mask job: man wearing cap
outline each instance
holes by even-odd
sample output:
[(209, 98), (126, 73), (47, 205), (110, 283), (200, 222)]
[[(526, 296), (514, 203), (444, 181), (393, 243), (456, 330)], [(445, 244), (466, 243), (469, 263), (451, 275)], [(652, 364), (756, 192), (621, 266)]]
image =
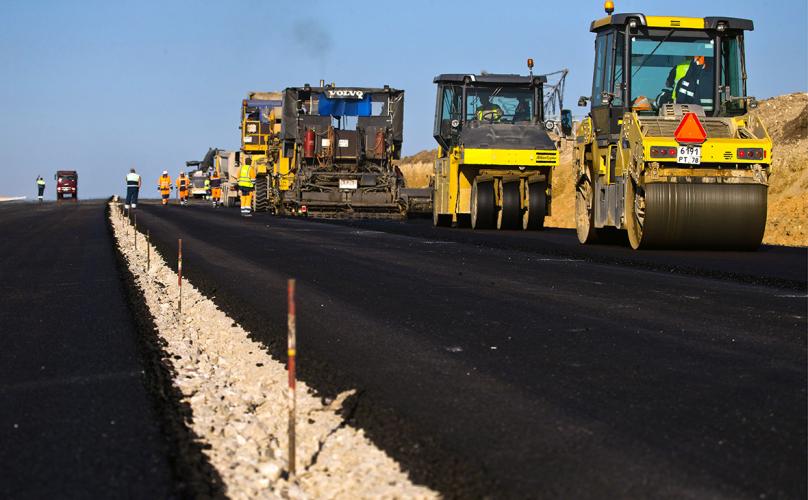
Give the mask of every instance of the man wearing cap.
[(127, 190), (125, 206), (126, 209), (135, 209), (138, 199), (139, 190), (141, 186), (141, 177), (136, 173), (134, 168), (131, 168), (126, 177), (126, 182)]
[(162, 200), (161, 201), (163, 206), (167, 206), (169, 201), (170, 192), (172, 188), (172, 181), (167, 171), (168, 170), (164, 170), (158, 180), (158, 189), (161, 195)]

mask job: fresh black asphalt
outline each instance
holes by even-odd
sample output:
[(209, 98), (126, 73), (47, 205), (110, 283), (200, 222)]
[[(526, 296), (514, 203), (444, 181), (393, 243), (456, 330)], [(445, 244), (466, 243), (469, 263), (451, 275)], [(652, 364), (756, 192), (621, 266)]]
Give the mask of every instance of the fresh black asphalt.
[(83, 202), (77, 203), (9, 204), (0, 206), (0, 327), (2, 342), (0, 353), (0, 498), (170, 498), (177, 493), (168, 456), (170, 452), (144, 382), (144, 371), (131, 315), (117, 267), (110, 234), (104, 218), (104, 202)]
[(164, 207), (146, 203), (139, 211), (138, 222), (170, 262), (175, 262), (177, 237), (183, 238), (184, 274), (281, 359), (285, 359), (286, 278), (298, 279), (298, 353), (301, 377), (327, 396), (355, 387), (361, 394), (351, 400), (350, 420), (407, 468), (415, 480), (433, 486), (449, 496), (511, 498), (677, 498), (688, 497), (805, 498), (806, 492), (806, 328), (805, 249), (764, 248), (753, 253), (632, 252), (625, 248), (604, 246), (575, 250), (570, 231), (552, 231), (539, 235), (434, 229), (421, 222), (326, 223), (261, 215), (245, 220), (235, 211), (204, 206)]

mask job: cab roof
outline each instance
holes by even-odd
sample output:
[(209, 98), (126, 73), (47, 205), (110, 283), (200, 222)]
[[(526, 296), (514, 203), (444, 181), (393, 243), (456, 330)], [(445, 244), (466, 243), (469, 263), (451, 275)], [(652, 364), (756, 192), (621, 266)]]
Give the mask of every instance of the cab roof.
[(590, 32), (596, 32), (609, 27), (624, 27), (631, 19), (635, 19), (639, 26), (654, 28), (677, 28), (699, 30), (716, 30), (719, 23), (724, 23), (727, 30), (740, 30), (751, 31), (755, 28), (751, 20), (739, 18), (711, 16), (702, 18), (671, 16), (647, 16), (641, 13), (621, 13), (607, 16), (592, 22)]
[(545, 75), (527, 76), (512, 74), (440, 74), (433, 79), (433, 83), (463, 83), (467, 77), (472, 82), (486, 84), (519, 85), (528, 85), (548, 82)]

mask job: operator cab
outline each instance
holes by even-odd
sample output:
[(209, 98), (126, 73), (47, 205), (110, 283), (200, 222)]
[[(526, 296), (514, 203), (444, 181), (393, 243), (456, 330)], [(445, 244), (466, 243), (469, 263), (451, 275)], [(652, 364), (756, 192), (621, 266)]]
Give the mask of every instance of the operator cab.
[(754, 29), (751, 20), (722, 17), (691, 18), (681, 17), (648, 16), (638, 13), (612, 14), (607, 10), (611, 15), (593, 22), (590, 30), (597, 34), (595, 44), (595, 65), (591, 97), (581, 97), (578, 104), (584, 107), (591, 98), (591, 111), (598, 135), (605, 133), (616, 134), (624, 112), (633, 111), (646, 116), (661, 116), (686, 106), (688, 110), (703, 116), (728, 116), (745, 114), (755, 101), (747, 98), (744, 47), (744, 31)]
[[(477, 75), (455, 74), (443, 74), (435, 77), (434, 81), (438, 86), (436, 117), (434, 128), (434, 137), (445, 151), (462, 142), (464, 129), (495, 128), (502, 129), (501, 125), (534, 127), (544, 121), (543, 96), (543, 85), (547, 81), (545, 76), (524, 76), (509, 74), (491, 74)], [(483, 143), (476, 147), (486, 147)]]

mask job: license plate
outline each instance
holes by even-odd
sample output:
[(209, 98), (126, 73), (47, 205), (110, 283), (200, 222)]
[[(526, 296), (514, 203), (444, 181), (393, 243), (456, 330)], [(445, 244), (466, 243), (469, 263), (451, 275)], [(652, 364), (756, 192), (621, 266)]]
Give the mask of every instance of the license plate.
[(701, 146), (678, 146), (678, 153), (677, 162), (681, 164), (686, 164), (697, 165), (701, 163)]
[(339, 179), (339, 189), (348, 190), (356, 190), (358, 187), (358, 179)]

